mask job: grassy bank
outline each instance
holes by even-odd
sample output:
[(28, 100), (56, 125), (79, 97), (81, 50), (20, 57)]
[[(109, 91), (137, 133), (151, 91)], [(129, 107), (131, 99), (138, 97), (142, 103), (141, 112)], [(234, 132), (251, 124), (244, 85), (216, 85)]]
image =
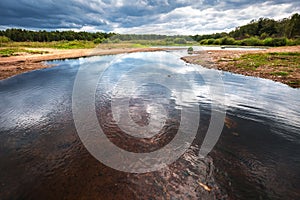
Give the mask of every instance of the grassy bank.
[(300, 87), (300, 52), (273, 52), (271, 53), (264, 53), (246, 54), (234, 59), (232, 62), (228, 63), (228, 65), (235, 66), (243, 71), (251, 71), (260, 73), (260, 76), (265, 77), (270, 77), (274, 80), (280, 80), (285, 83), (293, 87)]
[(194, 42), (185, 42), (182, 44), (175, 43), (171, 41), (159, 40), (133, 40), (129, 41), (111, 40), (106, 40), (99, 44), (96, 42), (92, 41), (78, 40), (73, 41), (64, 41), (42, 42), (14, 42), (12, 41), (0, 42), (0, 57), (6, 57), (19, 55), (22, 53), (34, 54), (43, 53), (48, 53), (45, 51), (34, 50), (29, 50), (25, 48), (42, 48), (65, 49), (91, 49), (95, 48), (104, 49), (113, 49), (136, 48), (148, 48), (152, 46), (178, 46), (195, 45), (198, 43)]
[(152, 46), (180, 46), (180, 44), (168, 43), (162, 41), (111, 41), (109, 40), (109, 41), (98, 44), (93, 42), (94, 41), (65, 41), (43, 42), (10, 42), (0, 43), (0, 47), (5, 48), (44, 48), (65, 49), (89, 49), (98, 47), (101, 48), (105, 49), (126, 48), (146, 48)]
[(23, 49), (25, 48), (20, 48), (14, 47), (16, 48), (4, 48), (0, 49), (0, 57), (7, 57), (20, 55), (25, 53), (26, 54), (41, 54), (48, 53), (48, 51), (33, 50)]
[(271, 48), (264, 50), (251, 51), (243, 50), (211, 50), (209, 55), (204, 52), (200, 52), (196, 54), (191, 56), (187, 56), (182, 59), (189, 63), (198, 64), (208, 68), (216, 68), (220, 70), (232, 72), (234, 73), (270, 79), (276, 81), (281, 82), (295, 88), (300, 88), (300, 46), (290, 46), (288, 47), (279, 47)]
[(298, 52), (276, 52), (272, 53), (264, 53), (246, 54), (241, 56), (241, 57), (234, 59), (234, 64), (238, 67), (240, 67), (246, 69), (255, 70), (259, 67), (267, 66), (271, 65), (274, 68), (283, 68), (284, 71), (278, 72), (272, 72), (275, 76), (276, 74), (280, 75), (284, 75), (285, 76), (297, 69), (300, 68), (300, 53)]
[[(39, 50), (39, 48), (54, 49), (68, 50), (69, 49), (91, 49), (95, 48), (106, 49), (113, 49), (136, 48), (146, 48), (150, 45), (146, 45), (137, 43), (109, 43), (95, 44), (94, 42), (90, 41), (59, 41), (57, 42), (12, 42), (0, 43), (0, 57), (5, 57), (16, 56), (26, 54), (41, 54), (50, 53), (46, 50)], [(37, 48), (33, 50), (29, 48)]]
[(54, 41), (52, 42), (10, 42), (0, 43), (0, 47), (6, 47), (25, 48), (23, 47), (32, 48), (47, 48), (66, 49), (78, 49), (93, 48), (97, 46), (94, 42), (90, 41)]

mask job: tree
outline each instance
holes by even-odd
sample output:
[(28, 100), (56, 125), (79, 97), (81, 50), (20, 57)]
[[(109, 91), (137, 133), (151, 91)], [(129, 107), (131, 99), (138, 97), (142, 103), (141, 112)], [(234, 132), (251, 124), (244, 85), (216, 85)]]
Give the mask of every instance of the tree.
[(288, 36), (289, 38), (293, 38), (300, 37), (300, 15), (297, 13), (292, 16), (290, 21), (288, 25)]

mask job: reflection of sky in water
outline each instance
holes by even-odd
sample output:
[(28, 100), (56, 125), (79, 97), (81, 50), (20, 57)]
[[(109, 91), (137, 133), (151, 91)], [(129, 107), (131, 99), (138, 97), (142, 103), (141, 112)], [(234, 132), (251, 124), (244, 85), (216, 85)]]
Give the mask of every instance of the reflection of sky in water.
[[(85, 173), (86, 167), (85, 159), (72, 151), (66, 151), (70, 148), (78, 149), (77, 153), (82, 150), (63, 136), (68, 135), (70, 123), (72, 127), (71, 110), (73, 84), (79, 66), (85, 69), (86, 75), (83, 85), (90, 87), (91, 79), (99, 76), (99, 69), (108, 67), (98, 85), (96, 97), (108, 97), (104, 103), (112, 96), (123, 97), (129, 96), (128, 90), (118, 90), (118, 94), (114, 94), (118, 83), (127, 78), (133, 90), (131, 117), (136, 121), (142, 120), (140, 113), (144, 114), (142, 108), (151, 115), (158, 130), (167, 119), (176, 116), (179, 112), (164, 113), (166, 107), (180, 109), (201, 105), (210, 109), (210, 103), (226, 104), (230, 120), (231, 118), (237, 123), (237, 130), (233, 128), (240, 136), (236, 136), (227, 132), (225, 127), (220, 147), (225, 151), (215, 161), (223, 160), (220, 165), (220, 171), (228, 170), (230, 180), (254, 181), (253, 186), (263, 183), (263, 188), (250, 188), (251, 195), (264, 191), (270, 187), (268, 194), (273, 194), (274, 183), (283, 184), (277, 187), (290, 192), (290, 188), (297, 190), (297, 181), (291, 183), (290, 178), (297, 177), (299, 166), (300, 101), (300, 90), (291, 88), (285, 85), (268, 80), (223, 72), (219, 72), (224, 82), (226, 99), (218, 98), (219, 94), (210, 87), (211, 84), (216, 84), (215, 80), (207, 78), (216, 71), (188, 64), (178, 59), (185, 52), (165, 52), (137, 53), (112, 56), (102, 56), (69, 60), (48, 62), (59, 66), (23, 74), (0, 82), (0, 132), (4, 156), (1, 167), (9, 163), (10, 174), (3, 169), (3, 174), (10, 176), (4, 181), (7, 189), (11, 190), (21, 180), (30, 180), (34, 178), (31, 184), (35, 185), (38, 180), (46, 174), (43, 170), (54, 169), (54, 173), (47, 178), (55, 180), (55, 176), (70, 181), (75, 181), (65, 185), (57, 181), (58, 187), (64, 186), (69, 187), (80, 183), (85, 184), (81, 180), (87, 177)], [(173, 173), (171, 169), (167, 168), (163, 172), (164, 176), (172, 173), (170, 180), (162, 179), (162, 186), (167, 182), (173, 187), (182, 191), (190, 193), (196, 192), (190, 183), (198, 185), (197, 181), (202, 179), (197, 174), (191, 180), (178, 183), (170, 181), (172, 177), (191, 169), (191, 165), (202, 172), (207, 170), (197, 166), (198, 157), (184, 158), (189, 164), (177, 167), (178, 173)], [(172, 89), (149, 83), (141, 84), (138, 80), (149, 78), (149, 75), (167, 80), (174, 80), (175, 84)], [(59, 169), (70, 170), (71, 163), (79, 163), (83, 168), (75, 173), (81, 179), (66, 179), (59, 173)], [(59, 167), (50, 164), (47, 155), (53, 151), (53, 146), (57, 146), (57, 155), (65, 157), (74, 154), (74, 160), (62, 161), (50, 158), (51, 162), (58, 163)], [(136, 188), (143, 188), (142, 198), (154, 184), (148, 176), (144, 179), (148, 184), (138, 183)], [(35, 175), (31, 172), (37, 165), (40, 173)], [(20, 169), (24, 170), (24, 175), (18, 176), (16, 172)], [(30, 138), (31, 131), (43, 136), (35, 138), (34, 134)], [(16, 153), (7, 153), (6, 147), (10, 147)], [(248, 188), (238, 186), (234, 189), (244, 191)], [(11, 158), (21, 159), (17, 162), (10, 162)], [(125, 110), (121, 106), (117, 112), (121, 113)], [(232, 166), (233, 176), (230, 172), (228, 165)], [(143, 70), (133, 71), (140, 66)], [(181, 80), (185, 80), (189, 84), (183, 84)], [(25, 193), (35, 193), (28, 189)], [(119, 177), (114, 180), (119, 184)], [(217, 95), (213, 100), (211, 94)], [(45, 153), (37, 152), (44, 149)], [(144, 70), (148, 67), (153, 70)], [(26, 163), (24, 166), (17, 163)], [(34, 146), (35, 141), (39, 146)], [(15, 151), (21, 147), (21, 151)], [(241, 170), (237, 166), (241, 165)]]
[[(131, 76), (130, 82), (135, 89), (141, 85), (135, 85), (135, 74), (130, 72), (134, 69), (140, 67), (148, 67), (152, 68), (150, 76), (161, 75), (166, 79), (171, 79), (180, 80), (176, 86), (170, 91), (170, 98), (175, 98), (178, 106), (189, 106), (197, 102), (212, 103), (211, 93), (218, 97), (215, 91), (211, 91), (210, 84), (215, 84), (214, 79), (205, 79), (205, 74), (215, 73), (215, 71), (188, 64), (178, 58), (186, 52), (184, 51), (175, 53), (167, 52), (136, 53), (112, 56), (100, 56), (88, 58), (83, 58), (75, 60), (55, 61), (49, 62), (59, 66), (21, 75), (0, 82), (0, 98), (1, 96), (0, 109), (1, 114), (0, 121), (2, 127), (13, 127), (19, 124), (26, 124), (28, 119), (35, 122), (44, 117), (48, 113), (56, 109), (57, 105), (71, 98), (73, 82), (79, 65), (87, 70), (87, 76), (86, 81), (89, 82), (89, 76), (99, 76), (98, 70), (104, 66), (108, 68), (107, 69), (100, 80), (98, 88), (110, 95), (120, 80), (126, 76)], [(221, 73), (224, 83), (226, 98), (225, 103), (220, 97), (212, 100), (225, 105), (230, 109), (241, 109), (253, 114), (249, 117), (246, 113), (244, 117), (253, 120), (258, 120), (256, 116), (265, 117), (276, 121), (281, 125), (290, 126), (286, 128), (294, 128), (299, 130), (300, 122), (300, 90), (291, 88), (285, 85), (268, 80), (222, 72)], [(181, 82), (184, 78), (190, 86), (188, 87)], [(142, 75), (147, 78), (150, 72), (146, 72)], [(117, 94), (127, 96), (127, 91), (123, 91), (123, 94)]]
[[(228, 108), (240, 109), (255, 113), (251, 120), (258, 120), (255, 115), (270, 118), (276, 121), (299, 128), (300, 124), (300, 90), (291, 88), (283, 84), (274, 82), (270, 80), (263, 79), (234, 74), (226, 72), (220, 72), (224, 82), (226, 102), (218, 102), (218, 99), (213, 99), (219, 103), (225, 103)], [(176, 54), (160, 52), (150, 53), (131, 54), (119, 59), (117, 63), (111, 66), (104, 74), (102, 83), (106, 84), (108, 91), (114, 87), (115, 83), (119, 81), (125, 73), (134, 76), (134, 74), (130, 74), (130, 70), (135, 67), (139, 67), (143, 65), (155, 66), (159, 68), (158, 73), (162, 71), (169, 73), (171, 78), (175, 78), (182, 75), (188, 82), (191, 88), (184, 88), (183, 92), (179, 92), (175, 90), (171, 91), (173, 96), (177, 97), (177, 104), (187, 106), (196, 100), (194, 94), (199, 97), (197, 101), (211, 103), (211, 93), (209, 85), (214, 84), (214, 80), (203, 79), (206, 73), (215, 73), (215, 71), (184, 63), (183, 61), (178, 61), (178, 57)], [(179, 81), (177, 88), (183, 87)], [(135, 88), (139, 86), (134, 86), (134, 82), (131, 82)], [(147, 71), (144, 76), (147, 77)], [(123, 94), (126, 95), (126, 90)], [(219, 95), (214, 93), (217, 97)]]

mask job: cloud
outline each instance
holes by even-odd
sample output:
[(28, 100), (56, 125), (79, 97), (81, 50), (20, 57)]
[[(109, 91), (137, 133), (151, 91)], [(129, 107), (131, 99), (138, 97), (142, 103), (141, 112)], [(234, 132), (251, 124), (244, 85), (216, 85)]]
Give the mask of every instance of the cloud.
[(33, 29), (65, 29), (95, 31), (99, 30), (108, 32), (111, 31), (121, 33), (146, 33), (169, 34), (199, 34), (233, 30), (236, 27), (247, 23), (253, 19), (257, 19), (261, 17), (266, 17), (279, 19), (288, 16), (300, 10), (300, 4), (293, 0), (266, 1), (258, 0), (210, 0), (139, 0), (135, 1), (115, 0), (67, 0), (63, 1), (57, 0), (41, 0), (37, 1), (25, 0), (0, 0), (0, 27), (19, 27)]

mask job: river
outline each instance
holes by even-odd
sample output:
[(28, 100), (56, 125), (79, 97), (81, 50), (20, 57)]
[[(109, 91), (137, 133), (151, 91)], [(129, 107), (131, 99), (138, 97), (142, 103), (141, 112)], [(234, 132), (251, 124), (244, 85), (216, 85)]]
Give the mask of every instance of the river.
[[(228, 73), (185, 63), (180, 58), (181, 53), (172, 52), (153, 52), (106, 56), (97, 56), (88, 58), (48, 61), (56, 67), (25, 73), (0, 82), (0, 199), (300, 199), (300, 90), (291, 88), (283, 84), (264, 79)], [(116, 169), (96, 159), (83, 144), (74, 115), (74, 81), (89, 88), (97, 80), (95, 95), (95, 111), (100, 127), (112, 143), (127, 151), (136, 153), (156, 151), (172, 141), (176, 137), (181, 121), (187, 123), (186, 137), (192, 137), (195, 124), (197, 124), (195, 135), (190, 146), (178, 159), (164, 167), (158, 166), (159, 170), (142, 173), (131, 173), (125, 170)], [(216, 144), (206, 157), (199, 156), (199, 151), (208, 131), (214, 112), (224, 112), (224, 127)], [(125, 133), (128, 126), (128, 115), (141, 128), (151, 126), (145, 133), (147, 138), (138, 138)], [(214, 83), (223, 88), (225, 92), (219, 93), (213, 90)], [(78, 82), (78, 69), (84, 70), (83, 79)], [(204, 75), (212, 72), (219, 74), (208, 79)], [(219, 106), (224, 107), (225, 111), (216, 110)], [(79, 92), (84, 94), (85, 89), (81, 87)], [(133, 92), (129, 93), (130, 87), (134, 88)], [(123, 109), (129, 107), (127, 114)], [(146, 80), (153, 80), (149, 84)], [(220, 78), (221, 82), (214, 79)], [(146, 84), (141, 84), (144, 79)]]

